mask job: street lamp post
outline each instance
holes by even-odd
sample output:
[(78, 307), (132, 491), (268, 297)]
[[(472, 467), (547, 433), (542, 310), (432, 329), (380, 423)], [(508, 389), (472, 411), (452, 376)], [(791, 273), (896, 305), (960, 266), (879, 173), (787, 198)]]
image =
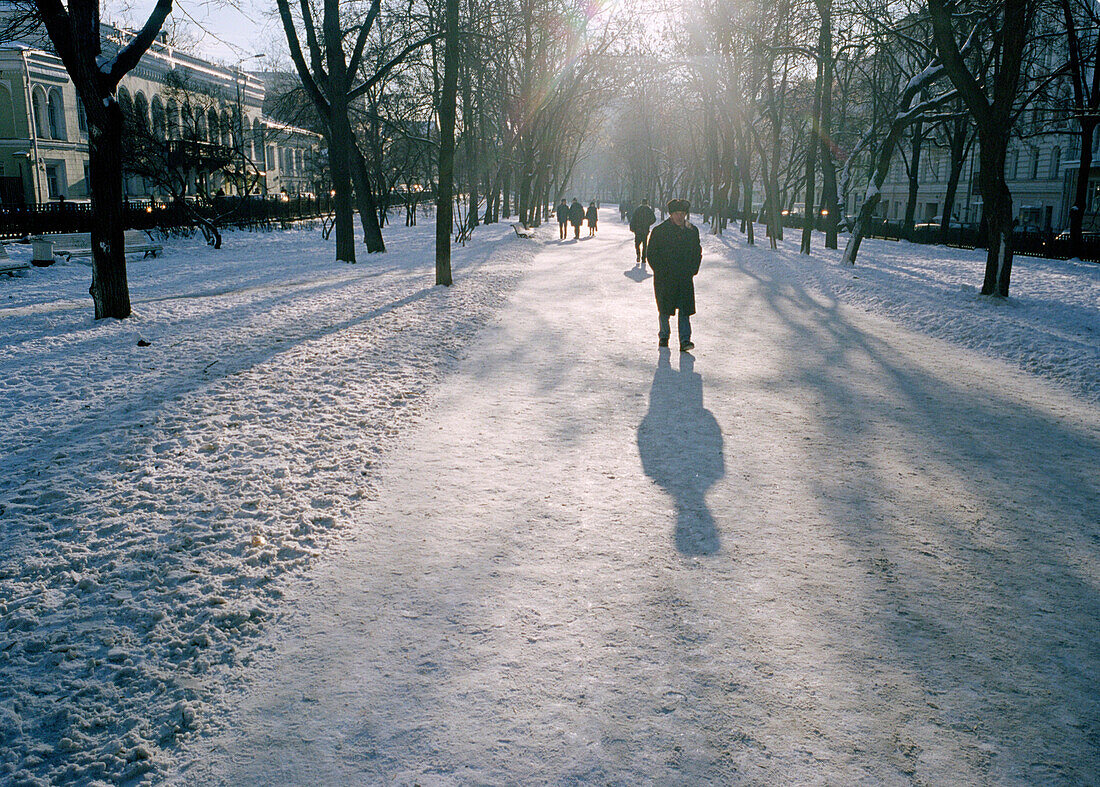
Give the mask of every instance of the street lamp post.
[[(245, 194), (250, 194), (252, 189), (248, 182), (247, 168), (249, 162), (245, 159), (244, 146), (245, 135), (243, 126), (245, 117), (242, 92), (242, 77), (244, 73), (242, 66), (244, 61), (260, 59), (266, 57), (265, 52), (252, 55), (244, 56), (236, 61), (235, 74), (236, 109), (238, 131), (236, 143), (240, 161), (241, 182), (244, 186)], [(266, 191), (266, 176), (265, 176), (264, 190)], [(258, 153), (263, 154), (262, 148)], [(255, 144), (254, 137), (251, 143)]]

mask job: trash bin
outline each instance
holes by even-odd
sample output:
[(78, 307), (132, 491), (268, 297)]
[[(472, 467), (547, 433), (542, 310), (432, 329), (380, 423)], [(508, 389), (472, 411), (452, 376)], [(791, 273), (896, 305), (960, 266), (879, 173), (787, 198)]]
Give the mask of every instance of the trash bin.
[(54, 263), (53, 246), (52, 241), (47, 239), (34, 239), (32, 242), (32, 264), (39, 267), (46, 267)]

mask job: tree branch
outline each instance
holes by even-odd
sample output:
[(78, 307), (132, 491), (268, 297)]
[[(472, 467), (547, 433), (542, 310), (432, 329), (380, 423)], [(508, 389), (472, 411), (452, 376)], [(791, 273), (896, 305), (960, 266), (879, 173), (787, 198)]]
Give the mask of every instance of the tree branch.
[(353, 89), (348, 94), (349, 100), (353, 100), (358, 97), (363, 95), (386, 76), (392, 68), (399, 64), (410, 54), (417, 49), (433, 41), (443, 37), (445, 33), (439, 32), (428, 36), (408, 46), (400, 53), (385, 64), (366, 81)]
[(172, 0), (158, 0), (146, 23), (134, 39), (115, 56), (113, 60), (101, 69), (107, 78), (108, 92), (112, 92), (124, 76), (135, 67), (156, 38), (172, 9)]

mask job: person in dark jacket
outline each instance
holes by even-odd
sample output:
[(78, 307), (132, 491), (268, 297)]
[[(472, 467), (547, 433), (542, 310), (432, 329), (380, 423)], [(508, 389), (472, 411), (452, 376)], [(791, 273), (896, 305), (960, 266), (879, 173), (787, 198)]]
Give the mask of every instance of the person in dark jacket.
[(585, 216), (585, 211), (583, 206), (576, 197), (570, 205), (569, 214), (570, 223), (573, 225), (576, 239), (579, 239), (580, 228)]
[(559, 224), (559, 239), (564, 240), (567, 236), (567, 226), (569, 219), (569, 205), (563, 197), (555, 209), (557, 220)]
[(634, 240), (637, 264), (644, 269), (647, 257), (647, 241), (650, 228), (656, 220), (655, 215), (647, 200), (643, 199), (640, 204), (634, 211), (630, 219), (630, 228), (634, 235)]
[(654, 274), (654, 289), (659, 315), (659, 347), (667, 347), (670, 336), (670, 317), (678, 312), (678, 330), (681, 353), (692, 349), (690, 317), (695, 313), (695, 303), (693, 279), (700, 267), (702, 253), (699, 230), (688, 221), (690, 206), (686, 200), (674, 199), (668, 203), (669, 218), (653, 229), (648, 242), (648, 260)]
[(593, 237), (596, 233), (598, 218), (598, 209), (595, 202), (591, 202), (586, 212), (586, 219), (589, 231), (589, 237)]
[(632, 215), (633, 207), (629, 201), (630, 200), (625, 200), (620, 203), (620, 220), (625, 223), (629, 221)]

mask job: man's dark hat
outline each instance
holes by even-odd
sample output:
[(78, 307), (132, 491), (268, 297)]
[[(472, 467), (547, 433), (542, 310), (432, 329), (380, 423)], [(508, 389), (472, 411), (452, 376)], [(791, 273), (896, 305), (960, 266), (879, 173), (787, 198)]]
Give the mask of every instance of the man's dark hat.
[(680, 211), (687, 213), (690, 213), (690, 205), (688, 201), (683, 199), (673, 199), (668, 202), (667, 207), (668, 212), (672, 213)]

